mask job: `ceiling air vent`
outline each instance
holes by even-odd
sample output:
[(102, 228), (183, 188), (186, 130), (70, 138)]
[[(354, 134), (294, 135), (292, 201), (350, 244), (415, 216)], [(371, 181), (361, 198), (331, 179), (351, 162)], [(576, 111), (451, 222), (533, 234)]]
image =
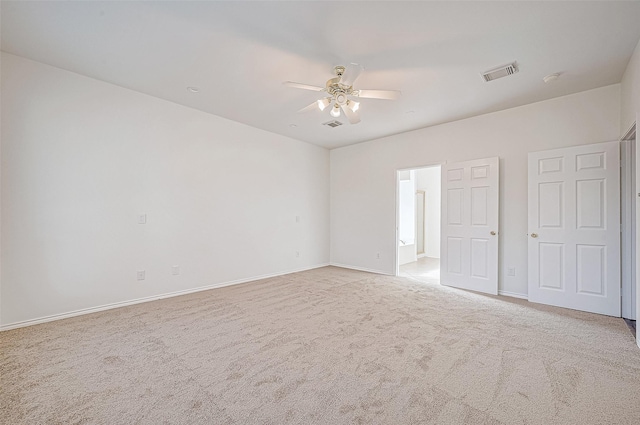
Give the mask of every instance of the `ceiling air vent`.
[(322, 124), (333, 128), (343, 125), (343, 123), (336, 120), (331, 120), (333, 121), (326, 122)]
[(518, 72), (518, 68), (516, 62), (514, 62), (509, 64), (501, 66), (483, 73), (482, 72), (482, 76), (485, 82), (493, 81), (493, 80), (504, 77), (514, 74)]

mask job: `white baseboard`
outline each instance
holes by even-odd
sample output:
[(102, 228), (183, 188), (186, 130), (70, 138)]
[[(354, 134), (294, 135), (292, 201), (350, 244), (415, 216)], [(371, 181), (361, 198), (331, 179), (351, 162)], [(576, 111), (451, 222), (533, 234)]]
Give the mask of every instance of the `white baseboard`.
[(395, 274), (379, 270), (371, 269), (360, 267), (331, 262), (330, 265), (332, 266), (349, 269), (367, 272), (372, 273), (385, 275), (390, 276), (395, 276)]
[(521, 299), (528, 300), (528, 295), (526, 294), (522, 294), (508, 291), (500, 290), (498, 292), (499, 295), (512, 297)]
[(114, 303), (63, 313), (12, 323), (4, 325), (0, 325), (0, 332), (44, 323), (98, 312), (157, 300), (179, 296), (202, 291), (234, 285), (250, 282), (258, 280), (290, 274), (314, 269), (329, 266), (329, 262), (317, 265), (281, 272), (224, 282), (178, 291)]

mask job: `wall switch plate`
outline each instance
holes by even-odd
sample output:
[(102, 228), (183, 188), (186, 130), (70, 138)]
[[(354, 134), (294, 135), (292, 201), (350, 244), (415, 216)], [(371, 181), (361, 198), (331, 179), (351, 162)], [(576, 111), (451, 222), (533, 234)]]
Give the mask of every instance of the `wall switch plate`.
[(298, 251), (296, 251), (296, 258), (300, 257), (300, 252)]
[(510, 276), (515, 276), (516, 274), (515, 267), (509, 267), (507, 270), (507, 275)]
[(145, 214), (139, 214), (138, 217), (138, 224), (146, 224), (147, 220), (147, 215)]
[(138, 270), (137, 273), (137, 279), (138, 281), (145, 280), (146, 274), (144, 270)]
[(380, 259), (380, 253), (377, 253), (376, 256), (377, 259)]
[(180, 270), (179, 266), (175, 265), (171, 267), (172, 275), (178, 275), (180, 274)]

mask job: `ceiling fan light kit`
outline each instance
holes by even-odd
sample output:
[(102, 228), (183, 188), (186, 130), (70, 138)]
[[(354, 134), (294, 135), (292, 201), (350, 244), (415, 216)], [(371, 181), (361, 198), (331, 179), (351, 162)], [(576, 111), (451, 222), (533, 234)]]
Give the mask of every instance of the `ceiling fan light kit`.
[(317, 101), (318, 107), (322, 112), (326, 107), (330, 105), (332, 99), (329, 97), (321, 99), (320, 99)]
[(317, 86), (310, 85), (288, 81), (283, 84), (291, 87), (315, 91), (326, 91), (331, 96), (320, 99), (308, 106), (299, 110), (298, 112), (305, 112), (316, 109), (316, 108), (323, 112), (330, 104), (334, 103), (329, 114), (336, 118), (340, 116), (342, 110), (351, 124), (356, 124), (361, 121), (357, 113), (360, 107), (360, 103), (348, 97), (370, 98), (377, 99), (385, 99), (389, 100), (396, 99), (400, 96), (400, 92), (395, 90), (354, 90), (353, 85), (364, 69), (361, 64), (351, 63), (347, 67), (339, 65), (334, 67), (334, 72), (336, 77), (329, 79), (326, 83), (324, 88)]

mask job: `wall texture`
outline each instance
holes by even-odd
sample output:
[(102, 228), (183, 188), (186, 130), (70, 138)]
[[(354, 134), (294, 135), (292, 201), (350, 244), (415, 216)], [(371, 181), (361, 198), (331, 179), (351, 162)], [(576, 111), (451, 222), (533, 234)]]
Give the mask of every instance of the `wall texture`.
[[(331, 151), (331, 263), (394, 274), (395, 234), (396, 170), (440, 163), (499, 156), (500, 160), (500, 289), (502, 293), (523, 295), (527, 294), (527, 152), (615, 140), (619, 138), (620, 109), (620, 84), (589, 91), (481, 116), (392, 136)], [(516, 276), (508, 277), (505, 272), (507, 267), (516, 267)]]
[[(2, 231), (1, 250), (2, 274), (0, 324), (4, 325), (116, 303), (317, 266), (328, 263), (329, 241), (329, 151), (86, 77), (3, 53), (2, 58)], [(146, 270), (146, 281), (136, 281), (136, 270)], [(147, 224), (137, 224), (137, 214), (147, 213)], [(180, 265), (181, 275), (172, 275), (171, 266)]]

